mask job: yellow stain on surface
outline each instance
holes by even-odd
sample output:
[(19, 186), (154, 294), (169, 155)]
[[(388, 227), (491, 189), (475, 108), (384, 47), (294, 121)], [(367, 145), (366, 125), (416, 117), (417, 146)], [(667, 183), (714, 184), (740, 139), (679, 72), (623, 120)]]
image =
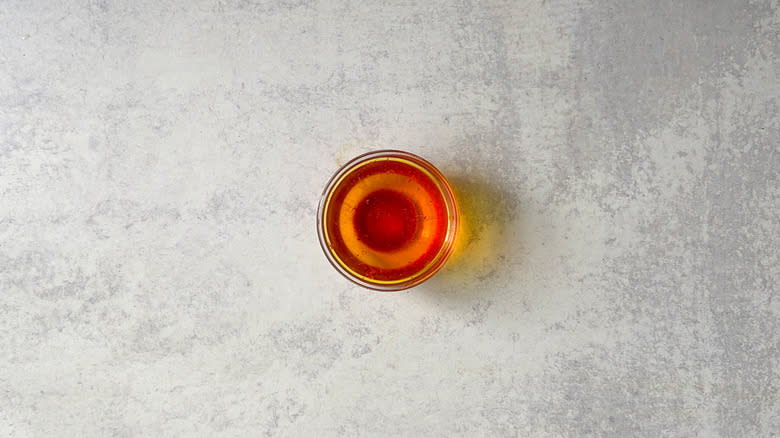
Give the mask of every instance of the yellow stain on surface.
[(450, 180), (460, 211), (460, 222), (453, 253), (441, 272), (434, 277), (435, 282), (447, 287), (458, 287), (491, 275), (495, 271), (501, 256), (506, 251), (507, 237), (505, 231), (508, 221), (505, 197), (499, 192), (487, 185), (472, 181), (456, 178)]

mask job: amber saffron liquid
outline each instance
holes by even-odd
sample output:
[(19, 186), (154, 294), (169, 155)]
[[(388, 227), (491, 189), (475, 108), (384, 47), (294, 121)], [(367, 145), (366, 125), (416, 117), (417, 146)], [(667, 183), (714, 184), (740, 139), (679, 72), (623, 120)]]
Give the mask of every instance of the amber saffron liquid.
[(440, 256), (448, 231), (448, 215), (446, 202), (439, 187), (431, 174), (421, 167), (402, 159), (382, 157), (362, 163), (343, 176), (336, 186), (328, 201), (324, 217), (328, 240), (327, 245), (340, 261), (354, 276), (373, 281), (391, 282), (409, 278), (430, 266)]

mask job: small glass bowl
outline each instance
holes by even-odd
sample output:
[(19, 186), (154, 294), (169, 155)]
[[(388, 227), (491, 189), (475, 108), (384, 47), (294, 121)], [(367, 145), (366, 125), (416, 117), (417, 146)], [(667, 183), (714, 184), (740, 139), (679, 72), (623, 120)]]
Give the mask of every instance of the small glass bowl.
[[(459, 222), (459, 211), (451, 187), (443, 175), (431, 164), (419, 156), (399, 150), (380, 150), (358, 156), (339, 169), (329, 181), (322, 195), (317, 214), (317, 228), (319, 240), (325, 255), (334, 268), (350, 281), (367, 288), (380, 291), (398, 291), (416, 286), (433, 276), (445, 263), (453, 250)], [(355, 219), (368, 203), (374, 200), (373, 209), (382, 196), (373, 196), (380, 192), (384, 195), (389, 192), (403, 196), (405, 205), (413, 205), (414, 213), (407, 217), (414, 225), (413, 236), (398, 248), (377, 248), (369, 245)], [(368, 228), (377, 228), (385, 212), (379, 211), (370, 216)]]

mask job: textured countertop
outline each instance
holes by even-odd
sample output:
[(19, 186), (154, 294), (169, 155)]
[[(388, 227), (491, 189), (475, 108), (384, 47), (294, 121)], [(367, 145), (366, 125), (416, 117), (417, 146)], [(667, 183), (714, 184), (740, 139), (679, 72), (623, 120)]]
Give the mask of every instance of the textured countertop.
[[(588, 1), (434, 1), (220, 0), (191, 2), (10, 0), (0, 10), (0, 436), (124, 436), (455, 437), (635, 436), (768, 437), (780, 431), (780, 283), (779, 14), (777, 1), (664, 2)], [(430, 160), (453, 181), (467, 221), (456, 255), (430, 282), (401, 294), (370, 292), (349, 284), (328, 264), (317, 242), (314, 213), (325, 183), (341, 164), (359, 153), (387, 147), (407, 149)]]

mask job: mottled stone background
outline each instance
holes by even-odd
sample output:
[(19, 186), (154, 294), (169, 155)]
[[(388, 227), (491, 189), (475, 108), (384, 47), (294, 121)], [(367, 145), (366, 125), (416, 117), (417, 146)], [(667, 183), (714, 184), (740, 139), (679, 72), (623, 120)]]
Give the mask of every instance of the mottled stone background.
[[(769, 437), (780, 432), (780, 259), (780, 62), (780, 8), (777, 1), (331, 1), (327, 0), (81, 1), (7, 0), (0, 3), (0, 436), (127, 436), (454, 437), (638, 436)], [(315, 212), (322, 188), (335, 169), (357, 153), (397, 146), (428, 157), (455, 182), (467, 220), (456, 257), (434, 280), (405, 293), (363, 291), (341, 278), (322, 256), (315, 233)]]

